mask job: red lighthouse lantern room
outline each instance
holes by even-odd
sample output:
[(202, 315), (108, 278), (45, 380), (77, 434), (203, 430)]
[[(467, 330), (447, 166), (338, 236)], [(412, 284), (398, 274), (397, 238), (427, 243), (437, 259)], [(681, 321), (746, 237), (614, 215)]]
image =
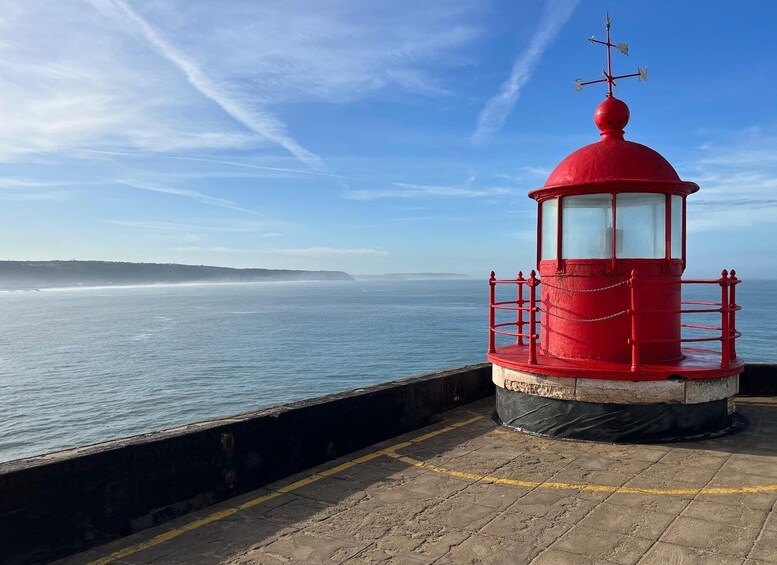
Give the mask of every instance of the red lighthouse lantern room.
[[(743, 361), (736, 356), (736, 286), (739, 282), (733, 270), (711, 280), (685, 280), (687, 197), (700, 189), (695, 183), (681, 180), (672, 165), (655, 150), (623, 138), (630, 116), (629, 107), (611, 93), (616, 80), (629, 77), (647, 78), (646, 70), (619, 76), (612, 75), (611, 47), (627, 53), (627, 45), (611, 43), (608, 17), (606, 41), (589, 40), (606, 46), (608, 63), (603, 79), (586, 82), (576, 81), (578, 89), (593, 83), (607, 83), (608, 94), (593, 117), (601, 139), (570, 154), (554, 169), (544, 186), (528, 193), (538, 203), (537, 272), (502, 281), (491, 275), (490, 339), (488, 357), (493, 366), (497, 414), (503, 424), (523, 431), (557, 437), (615, 441), (659, 441), (708, 435), (729, 430)], [(688, 293), (704, 299), (683, 300)]]

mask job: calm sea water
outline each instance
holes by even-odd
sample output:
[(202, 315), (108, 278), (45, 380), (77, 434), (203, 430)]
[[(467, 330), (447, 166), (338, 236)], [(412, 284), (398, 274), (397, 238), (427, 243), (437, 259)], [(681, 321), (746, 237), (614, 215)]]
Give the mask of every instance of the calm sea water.
[[(277, 283), (70, 290), (0, 294), (0, 462), (240, 412), (276, 404), (485, 360), (488, 289), (486, 281), (367, 281), (311, 283)], [(740, 354), (750, 361), (775, 361), (777, 281), (754, 281), (739, 285), (739, 302), (745, 307), (738, 320), (744, 335), (738, 346)]]

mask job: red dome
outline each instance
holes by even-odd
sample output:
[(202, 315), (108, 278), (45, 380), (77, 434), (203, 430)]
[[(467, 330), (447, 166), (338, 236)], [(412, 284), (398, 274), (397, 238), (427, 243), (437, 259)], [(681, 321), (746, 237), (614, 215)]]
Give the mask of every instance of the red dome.
[(589, 145), (577, 150), (563, 160), (553, 171), (546, 182), (545, 187), (576, 184), (586, 184), (607, 181), (638, 180), (649, 181), (679, 182), (680, 178), (670, 163), (657, 152), (641, 144), (623, 140), (605, 140)]
[(607, 191), (614, 187), (624, 190), (665, 192), (669, 190), (686, 194), (698, 191), (698, 186), (694, 183), (682, 181), (670, 163), (657, 152), (641, 144), (624, 140), (622, 128), (629, 120), (629, 110), (625, 103), (609, 96), (596, 110), (594, 120), (602, 132), (600, 141), (581, 148), (566, 157), (552, 172), (543, 187), (529, 193), (530, 197), (536, 198), (549, 192), (566, 192), (565, 188), (574, 189), (574, 193), (590, 193)]

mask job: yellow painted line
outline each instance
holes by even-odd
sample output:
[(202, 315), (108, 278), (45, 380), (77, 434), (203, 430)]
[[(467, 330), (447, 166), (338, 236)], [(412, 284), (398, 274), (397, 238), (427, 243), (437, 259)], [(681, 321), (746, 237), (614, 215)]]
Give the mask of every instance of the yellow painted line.
[(429, 439), (454, 430), (483, 418), (483, 415), (454, 423), (441, 429), (421, 435), (406, 442), (399, 443), (385, 449), (366, 454), (325, 470), (313, 474), (234, 507), (230, 507), (180, 527), (158, 535), (147, 540), (127, 547), (102, 558), (90, 562), (86, 565), (106, 565), (116, 560), (126, 557), (168, 541), (186, 533), (211, 523), (233, 515), (241, 510), (250, 508), (293, 491), (322, 479), (336, 474), (342, 471), (385, 455), (394, 455), (397, 450)]
[(236, 507), (242, 510), (247, 509), (265, 502), (272, 499), (276, 498), (282, 494), (278, 491), (273, 491), (268, 494), (258, 497), (241, 504)]
[(87, 565), (106, 565), (114, 561), (131, 555), (143, 550), (160, 544), (171, 539), (173, 539), (187, 532), (232, 515), (238, 512), (238, 508), (229, 508), (224, 510), (210, 515), (204, 518), (190, 523), (180, 528), (172, 530), (156, 536), (146, 541), (128, 547), (118, 551), (110, 555), (91, 562)]
[(440, 435), (446, 433), (475, 422), (483, 418), (482, 414), (472, 418), (454, 423), (445, 427), (422, 435), (412, 439), (410, 441), (395, 445), (387, 449), (393, 451), (406, 447), (414, 443), (419, 443)]
[(678, 489), (664, 489), (631, 487), (611, 485), (581, 484), (544, 481), (535, 481), (519, 480), (454, 470), (439, 466), (429, 464), (422, 461), (393, 452), (386, 451), (385, 454), (415, 467), (422, 468), (457, 478), (482, 481), (491, 483), (530, 488), (538, 488), (592, 492), (613, 492), (621, 494), (647, 494), (672, 496), (705, 494), (714, 495), (747, 494), (777, 491), (777, 484), (734, 487), (713, 487)]

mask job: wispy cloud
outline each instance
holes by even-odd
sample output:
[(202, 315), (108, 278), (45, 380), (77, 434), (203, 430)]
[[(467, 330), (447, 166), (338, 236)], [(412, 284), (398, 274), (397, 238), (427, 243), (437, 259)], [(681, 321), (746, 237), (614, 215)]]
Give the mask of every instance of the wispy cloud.
[(316, 258), (321, 258), (343, 256), (385, 256), (389, 254), (386, 250), (378, 248), (340, 248), (323, 246), (319, 247), (285, 248), (266, 248), (252, 249), (248, 248), (187, 246), (175, 248), (176, 251), (202, 253), (203, 252), (211, 253), (268, 256), (274, 256)]
[(546, 0), (541, 20), (535, 32), (529, 41), (529, 46), (515, 59), (510, 76), (501, 86), (499, 93), (488, 102), (478, 116), (476, 128), (472, 136), (472, 142), (476, 145), (481, 143), (502, 127), (520, 95), (521, 90), (530, 79), (543, 54), (572, 14), (579, 0)]
[(200, 3), (196, 11), (188, 9), (191, 0), (162, 3), (163, 8), (143, 8), (158, 21), (183, 18), (186, 25), (178, 26), (180, 42), (210, 69), (234, 84), (240, 83), (250, 86), (255, 97), (263, 104), (316, 101), (345, 102), (362, 99), (382, 91), (417, 94), (425, 96), (446, 96), (450, 90), (440, 77), (446, 69), (459, 68), (474, 61), (464, 49), (482, 33), (480, 16), (485, 13), (481, 2), (470, 0), (453, 0), (443, 3), (397, 3), (391, 0), (373, 0), (367, 5), (349, 2), (311, 2), (307, 0), (286, 0), (282, 2), (260, 2)]
[(116, 20), (122, 21), (142, 35), (155, 50), (183, 73), (191, 85), (204, 96), (218, 105), (222, 110), (247, 128), (284, 148), (301, 161), (314, 168), (322, 168), (322, 163), (319, 157), (303, 147), (287, 133), (285, 124), (265, 110), (257, 107), (249, 107), (230, 93), (227, 87), (212, 80), (200, 67), (196, 62), (174, 46), (125, 3), (121, 0), (87, 0)]
[(104, 223), (125, 227), (129, 227), (146, 230), (169, 231), (179, 231), (192, 228), (193, 226), (185, 224), (162, 222), (139, 220), (132, 221), (116, 220), (103, 220)]
[(0, 193), (0, 200), (4, 201), (29, 202), (58, 201), (63, 201), (68, 200), (74, 195), (70, 192), (62, 191), (38, 191), (32, 192), (26, 191), (22, 192), (16, 191), (10, 192), (4, 191)]
[(699, 193), (690, 197), (688, 201), (688, 230), (694, 232), (728, 230), (732, 227), (742, 227), (767, 223), (777, 223), (777, 154), (777, 137), (761, 128), (748, 128), (737, 132), (718, 133), (716, 137), (728, 141), (702, 144), (696, 159), (682, 165), (681, 172), (699, 184), (701, 188)]
[(470, 198), (479, 198), (510, 194), (514, 190), (506, 187), (496, 187), (476, 188), (466, 185), (459, 186), (453, 185), (422, 185), (396, 182), (390, 185), (395, 188), (370, 190), (351, 190), (343, 193), (343, 197), (352, 200), (372, 200), (392, 198), (399, 198), (403, 199), (414, 198), (437, 197)]
[(79, 181), (55, 179), (39, 179), (24, 177), (0, 177), (0, 200), (5, 201), (28, 202), (59, 201), (70, 200), (76, 192), (72, 189), (62, 189), (61, 187), (83, 186), (91, 184), (100, 184), (89, 181)]
[(417, 222), (465, 222), (474, 220), (472, 218), (457, 216), (449, 216), (430, 215), (426, 216), (405, 217), (389, 218), (381, 223), (394, 223)]
[(525, 172), (537, 176), (546, 177), (551, 174), (551, 169), (545, 167), (529, 166), (524, 166), (520, 169)]
[(544, 178), (548, 177), (551, 173), (551, 169), (545, 167), (529, 166), (524, 166), (519, 168), (522, 174), (492, 173), (492, 177), (505, 179), (517, 182), (524, 183), (530, 180), (535, 183), (537, 177)]
[(29, 160), (40, 154), (57, 155), (77, 149), (108, 150), (134, 149), (151, 153), (235, 148), (274, 155), (279, 147), (317, 168), (321, 162), (305, 141), (304, 127), (288, 125), (286, 114), (299, 102), (343, 102), (363, 99), (385, 92), (402, 95), (443, 96), (450, 92), (443, 79), (447, 70), (471, 63), (465, 50), (482, 32), (479, 15), (486, 12), (476, 0), (453, 0), (442, 5), (409, 4), (399, 9), (389, 0), (374, 0), (368, 10), (350, 2), (312, 3), (306, 0), (275, 2), (184, 0), (161, 0), (152, 3), (118, 0), (60, 0), (44, 3), (4, 0), (1, 25), (3, 39), (0, 48), (0, 161)]
[[(206, 223), (187, 223), (169, 222), (145, 220), (115, 220), (107, 219), (102, 221), (108, 224), (145, 230), (170, 231), (193, 231), (227, 233), (256, 233), (268, 230), (268, 224), (264, 222), (238, 222), (232, 221), (227, 224), (210, 222)], [(262, 234), (262, 237), (274, 237), (281, 234), (275, 232)]]
[(24, 177), (0, 177), (0, 188), (20, 189), (31, 188), (43, 188), (80, 185), (97, 184), (93, 181), (66, 180), (64, 179), (40, 179)]
[(195, 200), (205, 205), (229, 209), (255, 215), (263, 215), (256, 211), (241, 207), (231, 200), (211, 196), (197, 191), (186, 189), (142, 182), (131, 180), (121, 180), (116, 183), (126, 186), (142, 190), (179, 196)]
[(75, 148), (125, 146), (157, 151), (211, 147), (243, 147), (259, 145), (256, 134), (231, 131), (225, 125), (226, 118), (219, 119), (203, 112), (201, 96), (193, 97), (182, 85), (183, 80), (172, 77), (148, 56), (128, 48), (126, 37), (105, 25), (105, 18), (79, 1), (63, 0), (43, 5), (26, 2), (3, 3), (3, 18), (0, 22), (3, 38), (0, 48), (0, 142), (0, 161), (32, 160), (42, 153), (55, 154)]
[[(324, 171), (305, 169), (264, 165), (239, 161), (204, 157), (196, 157), (184, 155), (156, 155), (155, 158), (163, 160), (184, 161), (227, 166), (256, 171), (264, 171), (270, 173), (280, 173), (294, 175), (324, 177), (348, 180), (368, 180), (357, 177), (352, 177)], [(98, 155), (128, 157), (142, 159), (148, 158), (147, 154), (135, 151), (81, 149), (77, 152), (92, 155)]]

